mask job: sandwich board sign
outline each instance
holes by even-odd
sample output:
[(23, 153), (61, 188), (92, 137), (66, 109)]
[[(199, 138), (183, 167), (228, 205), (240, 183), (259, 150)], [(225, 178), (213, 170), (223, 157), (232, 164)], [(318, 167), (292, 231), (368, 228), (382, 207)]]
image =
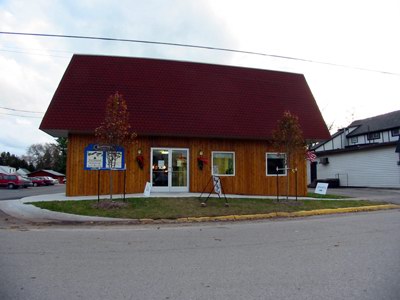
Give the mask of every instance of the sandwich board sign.
[(152, 185), (150, 182), (147, 182), (145, 186), (144, 195), (144, 197), (150, 197), (150, 196)]
[(326, 194), (328, 187), (329, 184), (327, 183), (317, 183), (317, 185), (315, 189), (315, 193), (318, 194), (326, 195)]

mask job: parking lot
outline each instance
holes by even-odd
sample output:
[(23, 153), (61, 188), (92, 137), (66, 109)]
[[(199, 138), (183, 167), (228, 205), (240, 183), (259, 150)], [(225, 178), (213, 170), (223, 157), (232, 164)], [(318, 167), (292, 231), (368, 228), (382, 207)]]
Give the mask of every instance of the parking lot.
[(14, 189), (9, 189), (5, 187), (0, 188), (0, 201), (3, 200), (7, 200), (20, 199), (26, 197), (39, 195), (44, 194), (65, 193), (65, 184), (55, 184), (57, 185), (43, 186), (33, 187)]

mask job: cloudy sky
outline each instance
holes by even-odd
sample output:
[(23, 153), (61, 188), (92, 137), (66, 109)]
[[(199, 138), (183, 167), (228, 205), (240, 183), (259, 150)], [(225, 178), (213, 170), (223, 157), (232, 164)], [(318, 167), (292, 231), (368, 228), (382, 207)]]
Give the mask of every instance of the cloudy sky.
[[(38, 127), (73, 53), (146, 57), (222, 64), (292, 72), (304, 74), (328, 126), (332, 126), (334, 132), (354, 120), (370, 117), (400, 109), (400, 42), (399, 38), (400, 20), (400, 0), (344, 0), (330, 1), (310, 0), (294, 1), (250, 0), (123, 0), (116, 1), (102, 0), (0, 0), (0, 31), (92, 36), (179, 43), (241, 50), (302, 59), (296, 60), (257, 55), (145, 44), (8, 35), (0, 33), (0, 152), (7, 151), (17, 155), (23, 155), (32, 143), (54, 142), (54, 138), (40, 131)], [(307, 62), (301, 60), (330, 63), (326, 64)]]

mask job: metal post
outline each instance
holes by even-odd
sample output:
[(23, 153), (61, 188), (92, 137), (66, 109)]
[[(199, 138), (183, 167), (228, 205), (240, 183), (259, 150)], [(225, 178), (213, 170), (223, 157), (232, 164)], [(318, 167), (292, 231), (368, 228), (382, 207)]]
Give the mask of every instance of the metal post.
[(298, 187), (297, 185), (298, 179), (297, 175), (298, 176), (297, 168), (295, 168), (295, 183), (296, 199), (297, 202), (298, 198)]
[(279, 175), (279, 169), (277, 165), (276, 170), (277, 178), (276, 176), (277, 190), (277, 202), (279, 202), (279, 179), (278, 181)]
[(100, 199), (100, 169), (98, 169), (98, 203)]
[(126, 188), (126, 167), (125, 165), (124, 174), (124, 180), (123, 195), (123, 200), (125, 203)]

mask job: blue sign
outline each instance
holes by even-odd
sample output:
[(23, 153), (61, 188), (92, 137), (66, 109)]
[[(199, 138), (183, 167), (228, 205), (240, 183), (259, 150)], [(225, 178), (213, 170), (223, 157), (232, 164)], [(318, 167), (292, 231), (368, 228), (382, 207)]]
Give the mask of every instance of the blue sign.
[[(96, 144), (89, 144), (84, 151), (84, 170), (110, 170), (107, 152), (107, 146), (100, 146)], [(117, 147), (115, 154), (115, 160), (113, 170), (125, 170), (125, 158), (124, 149), (121, 147)]]

